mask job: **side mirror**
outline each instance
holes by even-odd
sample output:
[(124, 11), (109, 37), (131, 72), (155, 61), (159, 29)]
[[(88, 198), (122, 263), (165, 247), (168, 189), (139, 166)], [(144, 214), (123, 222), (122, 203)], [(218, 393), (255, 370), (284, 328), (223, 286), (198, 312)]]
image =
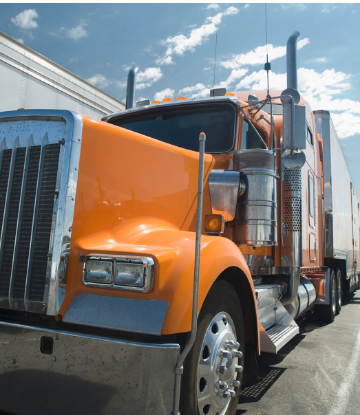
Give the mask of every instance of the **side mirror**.
[(300, 100), (300, 96), (297, 90), (289, 88), (281, 93), (281, 99), (283, 106), (283, 145), (284, 151), (282, 155), (282, 162), (285, 167), (291, 170), (301, 168), (304, 164), (306, 159), (304, 154), (300, 149), (306, 148), (306, 110), (305, 106), (297, 106)]

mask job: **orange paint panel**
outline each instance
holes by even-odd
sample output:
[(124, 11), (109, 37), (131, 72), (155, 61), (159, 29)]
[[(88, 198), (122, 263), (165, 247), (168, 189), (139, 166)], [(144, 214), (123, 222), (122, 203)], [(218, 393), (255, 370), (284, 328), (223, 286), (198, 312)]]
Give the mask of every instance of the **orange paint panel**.
[[(195, 233), (197, 202), (197, 187), (199, 154), (105, 123), (83, 116), (83, 132), (68, 271), (66, 295), (59, 313), (63, 316), (75, 296), (80, 293), (164, 300), (170, 304), (163, 328), (163, 335), (190, 331), (195, 247)], [(102, 288), (86, 287), (82, 281), (83, 264), (79, 262), (80, 256), (92, 254), (131, 255), (151, 256), (155, 262), (154, 288), (148, 294)], [(229, 239), (202, 235), (199, 298), (199, 310), (213, 282), (225, 269), (231, 266), (242, 269), (252, 288), (254, 305), (256, 303), (252, 280), (246, 263), (238, 248)], [(206, 154), (203, 209), (203, 215), (211, 213), (210, 195), (208, 184), (208, 175), (213, 168), (228, 168), (231, 162), (232, 154), (214, 156)]]

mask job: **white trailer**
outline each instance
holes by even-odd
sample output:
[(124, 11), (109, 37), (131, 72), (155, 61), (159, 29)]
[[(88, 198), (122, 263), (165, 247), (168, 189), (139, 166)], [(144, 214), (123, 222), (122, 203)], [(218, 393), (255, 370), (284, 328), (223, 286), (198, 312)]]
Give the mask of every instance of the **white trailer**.
[(347, 165), (345, 158), (342, 151), (336, 131), (329, 112), (324, 110), (314, 111), (317, 131), (323, 141), (324, 186), (323, 205), (325, 232), (323, 249), (325, 261), (325, 265), (342, 268), (343, 284), (346, 280), (347, 288), (350, 292), (357, 286), (359, 269), (358, 264), (360, 260), (359, 253), (359, 232), (360, 206)]
[(125, 109), (125, 104), (97, 88), (38, 53), (0, 32), (0, 111), (16, 110), (20, 108), (33, 109), (57, 109), (70, 110), (99, 120), (106, 115)]

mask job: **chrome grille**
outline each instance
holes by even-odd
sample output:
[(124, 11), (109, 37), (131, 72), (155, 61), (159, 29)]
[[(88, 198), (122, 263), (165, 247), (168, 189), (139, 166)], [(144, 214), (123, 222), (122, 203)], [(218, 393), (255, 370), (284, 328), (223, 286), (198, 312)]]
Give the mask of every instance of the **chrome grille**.
[(48, 110), (26, 110), (0, 113), (0, 309), (11, 309), (36, 313), (41, 313), (51, 316), (57, 315), (65, 296), (65, 289), (59, 286), (58, 270), (62, 252), (67, 248), (71, 240), (82, 135), (82, 117), (70, 111)]
[(61, 143), (38, 146), (28, 146), (4, 151), (0, 179), (0, 207), (3, 219), (1, 231), (0, 252), (0, 298), (9, 299), (11, 308), (24, 308), (15, 303), (15, 307), (11, 306), (12, 300), (22, 300), (20, 304), (29, 301), (43, 302), (45, 289), (53, 214), (59, 165), (60, 149)]

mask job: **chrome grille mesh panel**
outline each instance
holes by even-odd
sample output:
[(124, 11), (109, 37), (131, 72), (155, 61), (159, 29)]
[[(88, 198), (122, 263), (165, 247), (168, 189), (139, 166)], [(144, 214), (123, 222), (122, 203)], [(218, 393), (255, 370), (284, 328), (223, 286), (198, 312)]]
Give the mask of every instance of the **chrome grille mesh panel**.
[[(4, 150), (0, 174), (0, 218), (1, 222), (0, 226), (2, 231), (3, 220), (3, 216), (5, 208), (6, 197), (7, 191), (11, 160), (12, 150)], [(0, 271), (0, 297), (6, 297), (8, 294), (8, 289), (9, 287), (6, 281), (6, 277)]]
[[(4, 161), (0, 179), (0, 187), (7, 178), (8, 183), (6, 187), (9, 200), (8, 208), (2, 210), (6, 212), (6, 220), (3, 225), (1, 245), (2, 249), (0, 263), (0, 297), (8, 297), (12, 286), (11, 298), (18, 299), (24, 299), (27, 280), (29, 284), (29, 300), (43, 302), (45, 285), (54, 202), (56, 182), (57, 177), (60, 151), (60, 144), (50, 144), (43, 147), (44, 156), (43, 169), (39, 172), (39, 167), (41, 151), (41, 146), (16, 148)], [(27, 174), (24, 176), (26, 153), (30, 152)], [(37, 186), (39, 190), (39, 201), (36, 211), (34, 211)], [(10, 169), (10, 156), (15, 157), (13, 173)], [(20, 201), (22, 191), (24, 193), (22, 210), (19, 215)], [(41, 173), (41, 180), (38, 179)], [(33, 244), (30, 243), (33, 237)], [(29, 266), (29, 256), (31, 260)]]
[(41, 146), (33, 146), (30, 150), (30, 156), (25, 189), (23, 211), (20, 225), (20, 229), (17, 260), (15, 264), (14, 275), (14, 288), (13, 295), (15, 299), (20, 299), (24, 298), (29, 254), (30, 243), (32, 231), (32, 225), (38, 176), (39, 163), (40, 159)]
[(10, 199), (6, 221), (3, 225), (2, 238), (1, 244), (2, 250), (2, 256), (0, 264), (0, 271), (2, 278), (1, 292), (9, 292), (12, 267), (16, 233), (20, 199), (24, 166), (26, 152), (26, 148), (18, 148), (13, 153), (13, 157), (15, 157), (14, 170), (9, 180), (8, 191)]
[(53, 144), (45, 147), (44, 163), (40, 188), (40, 193), (36, 227), (35, 232), (34, 250), (32, 262), (29, 297), (30, 301), (42, 301), (44, 293), (45, 281), (47, 266), (47, 257), (49, 246), (55, 193), (60, 148), (60, 144)]

